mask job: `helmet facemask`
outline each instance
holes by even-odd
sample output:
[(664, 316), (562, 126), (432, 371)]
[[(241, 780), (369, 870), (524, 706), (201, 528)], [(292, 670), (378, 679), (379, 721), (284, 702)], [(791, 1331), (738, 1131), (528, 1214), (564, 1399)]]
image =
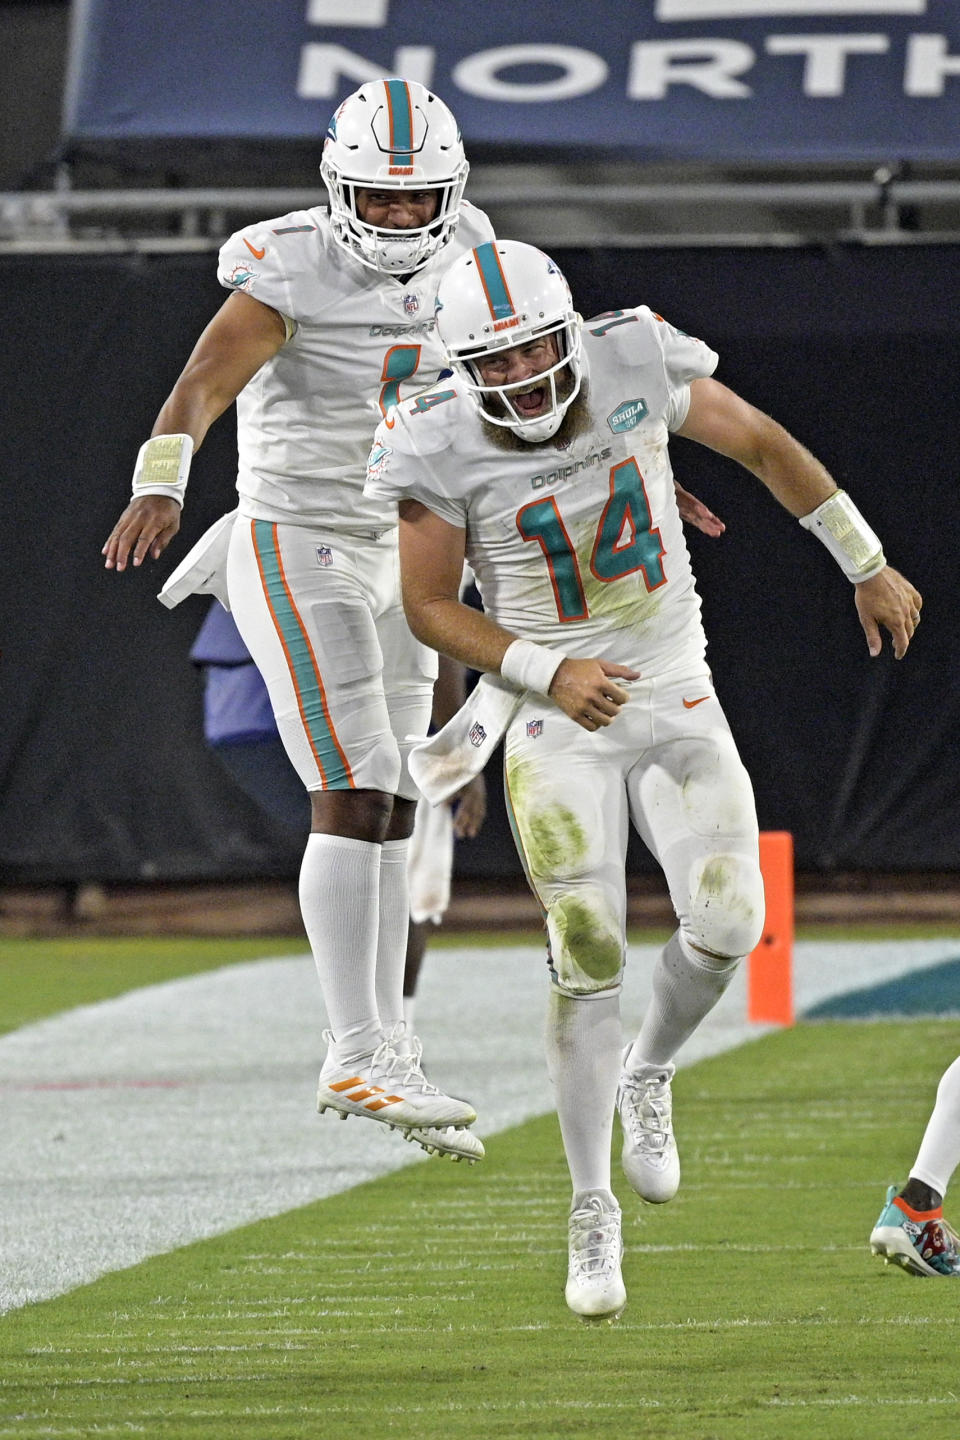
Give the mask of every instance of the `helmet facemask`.
[[(566, 322), (514, 340), (511, 345), (486, 348), (472, 356), (462, 354), (455, 359), (450, 357), (451, 366), (470, 395), (481, 417), (490, 424), (508, 428), (520, 438), (535, 443), (552, 438), (559, 428), (569, 406), (579, 393), (582, 381), (579, 324)], [(507, 348), (547, 336), (554, 336), (558, 357), (550, 367), (522, 381), (503, 385), (492, 384), (481, 377), (480, 363)], [(530, 418), (514, 400), (516, 395), (541, 387), (547, 390), (547, 409)]]
[[(486, 244), (454, 264), (442, 279), (437, 300), (437, 326), (446, 357), (481, 417), (488, 423), (508, 429), (522, 439), (534, 444), (551, 438), (558, 431), (568, 408), (581, 390), (581, 317), (575, 312), (567, 283), (555, 263), (534, 247), (509, 241)], [(480, 363), (502, 353), (553, 335), (557, 357), (544, 370), (519, 382), (495, 385), (482, 378)], [(527, 415), (514, 397), (536, 388), (546, 389), (546, 407), (533, 416)]]
[[(455, 120), (443, 102), (416, 82), (395, 79), (368, 83), (347, 99), (330, 122), (320, 169), (329, 194), (331, 223), (336, 241), (364, 265), (386, 275), (407, 275), (419, 270), (453, 237), (459, 218), (459, 209), (469, 168)], [(365, 189), (379, 191), (434, 191), (437, 203), (434, 215), (425, 225), (400, 231), (375, 226), (362, 219), (357, 209), (357, 191)]]

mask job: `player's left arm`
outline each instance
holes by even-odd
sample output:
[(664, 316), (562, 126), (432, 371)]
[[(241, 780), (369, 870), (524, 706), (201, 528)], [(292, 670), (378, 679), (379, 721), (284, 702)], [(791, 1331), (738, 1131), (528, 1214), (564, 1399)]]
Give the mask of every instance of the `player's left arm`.
[[(690, 383), (690, 404), (685, 420), (676, 432), (736, 461), (755, 474), (785, 508), (820, 537), (854, 583), (856, 608), (872, 657), (881, 653), (881, 626), (890, 632), (896, 659), (904, 657), (919, 620), (922, 598), (910, 581), (886, 564), (878, 540), (872, 564), (864, 566), (865, 578), (857, 579), (856, 543), (877, 538), (819, 460), (777, 422), (712, 378), (698, 378)], [(831, 510), (842, 505), (846, 509), (834, 524)], [(826, 523), (822, 527), (817, 518), (822, 514)]]

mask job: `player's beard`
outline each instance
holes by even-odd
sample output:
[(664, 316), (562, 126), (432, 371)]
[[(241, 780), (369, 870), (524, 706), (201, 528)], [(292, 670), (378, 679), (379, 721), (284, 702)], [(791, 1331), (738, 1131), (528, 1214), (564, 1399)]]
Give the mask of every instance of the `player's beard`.
[[(582, 378), (580, 390), (565, 412), (560, 425), (554, 435), (542, 441), (528, 441), (507, 427), (493, 424), (480, 416), (480, 422), (484, 435), (495, 447), (507, 452), (526, 452), (547, 447), (567, 448), (572, 442), (591, 428), (591, 418), (588, 401), (588, 382)], [(562, 401), (572, 388), (574, 381), (566, 369), (558, 379), (558, 399)]]

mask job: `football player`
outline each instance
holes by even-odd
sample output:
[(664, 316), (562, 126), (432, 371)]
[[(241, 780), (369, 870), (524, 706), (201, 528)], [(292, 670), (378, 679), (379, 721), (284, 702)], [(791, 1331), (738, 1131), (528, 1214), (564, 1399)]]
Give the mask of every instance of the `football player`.
[(895, 1185), (888, 1189), (885, 1205), (870, 1236), (871, 1251), (914, 1275), (960, 1277), (960, 1237), (943, 1217), (942, 1203), (950, 1180), (960, 1160), (960, 1061), (958, 1057), (940, 1078), (934, 1107), (927, 1124), (916, 1159), (905, 1186), (897, 1193)]
[[(668, 450), (670, 433), (682, 434), (741, 463), (829, 547), (851, 582), (871, 654), (880, 653), (882, 625), (902, 658), (918, 621), (922, 599), (912, 584), (887, 565), (878, 538), (821, 464), (779, 425), (714, 379), (717, 353), (641, 305), (582, 322), (557, 264), (530, 245), (498, 240), (453, 259), (438, 287), (436, 323), (454, 377), (398, 406), (377, 433), (368, 468), (367, 495), (373, 502), (399, 502), (403, 597), (410, 626), (422, 641), (485, 674), (459, 717), (413, 752), (412, 773), (434, 801), (475, 769), (503, 736), (507, 795), (522, 862), (545, 914), (553, 978), (546, 1045), (572, 1187), (566, 1302), (583, 1317), (615, 1316), (623, 1306), (620, 1213), (609, 1179), (612, 1116), (618, 1106), (624, 1133), (623, 1166), (631, 1186), (648, 1202), (668, 1202), (679, 1188), (680, 1166), (670, 1117), (674, 1055), (720, 997), (761, 934), (764, 905), (753, 794), (707, 669), (699, 600), (683, 535)], [(637, 1037), (623, 1051), (618, 997), (626, 946), (625, 851), (631, 822), (664, 870), (679, 923), (654, 972), (652, 1002)], [(466, 556), (485, 604), (482, 614), (459, 604), (456, 585)]]
[[(299, 839), (309, 831), (310, 801), (281, 743), (265, 684), (244, 645), (230, 613), (214, 599), (191, 649), (190, 657), (204, 674), (204, 736), (230, 776), (263, 812)], [(486, 811), (485, 777), (480, 773), (451, 802), (433, 806), (420, 796), (416, 809), (407, 868), (410, 913), (403, 981), (404, 1020), (412, 1027), (419, 977), (426, 950), (429, 924), (439, 925), (449, 905), (455, 840), (475, 838), (483, 827)], [(439, 656), (439, 671), (433, 698), (432, 723), (440, 728), (456, 711), (466, 696), (464, 671), (446, 656)], [(485, 1147), (474, 1131), (465, 1128), (445, 1137), (453, 1159), (482, 1160)]]
[(438, 277), (448, 262), (492, 237), (488, 218), (462, 198), (468, 167), (456, 121), (444, 103), (421, 85), (398, 78), (364, 84), (344, 102), (330, 121), (320, 165), (330, 204), (254, 223), (233, 234), (220, 251), (218, 279), (231, 294), (199, 339), (136, 461), (132, 498), (104, 545), (105, 565), (120, 571), (160, 556), (178, 530), (191, 457), (218, 416), (237, 401), (239, 510), (211, 532), (182, 567), (171, 599), (199, 588), (221, 593), (265, 682), (284, 746), (311, 798), (312, 824), (300, 872), (300, 902), (330, 1022), (317, 1106), (388, 1123), (435, 1151), (460, 1154), (458, 1130), (476, 1119), (472, 1105), (438, 1091), (423, 1074), (419, 1041), (404, 1024), (402, 986), (408, 921), (407, 858), (418, 795), (406, 766), (410, 737), (426, 734), (437, 656), (409, 634), (399, 599), (395, 508), (363, 497), (365, 462), (375, 424), (397, 401), (436, 380), (444, 362), (435, 335), (433, 308)]

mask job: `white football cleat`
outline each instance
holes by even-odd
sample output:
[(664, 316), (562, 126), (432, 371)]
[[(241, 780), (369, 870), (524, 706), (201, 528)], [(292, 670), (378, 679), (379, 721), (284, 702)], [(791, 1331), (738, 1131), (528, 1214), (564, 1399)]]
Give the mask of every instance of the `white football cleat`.
[(485, 1150), (482, 1141), (467, 1128), (439, 1127), (416, 1127), (405, 1132), (404, 1139), (418, 1143), (428, 1154), (435, 1154), (451, 1158), (454, 1162), (465, 1161), (471, 1165), (484, 1158)]
[(353, 1115), (364, 1116), (403, 1130), (468, 1126), (476, 1120), (476, 1112), (467, 1102), (447, 1096), (427, 1080), (420, 1066), (421, 1046), (418, 1040), (408, 1042), (409, 1053), (399, 1054), (391, 1039), (384, 1040), (370, 1057), (344, 1066), (336, 1056), (332, 1033), (328, 1031), (323, 1034), (330, 1047), (319, 1077), (317, 1099), (317, 1111), (335, 1110), (343, 1119)]
[(623, 1129), (622, 1168), (633, 1189), (644, 1199), (652, 1203), (663, 1203), (672, 1199), (677, 1192), (680, 1180), (680, 1163), (672, 1125), (671, 1081), (675, 1073), (675, 1065), (627, 1067), (631, 1046), (624, 1052), (624, 1065), (618, 1088), (617, 1105)]
[(565, 1296), (568, 1308), (585, 1320), (616, 1320), (626, 1304), (626, 1293), (621, 1272), (622, 1244), (620, 1206), (609, 1191), (581, 1192), (576, 1199), (568, 1221), (569, 1260)]

